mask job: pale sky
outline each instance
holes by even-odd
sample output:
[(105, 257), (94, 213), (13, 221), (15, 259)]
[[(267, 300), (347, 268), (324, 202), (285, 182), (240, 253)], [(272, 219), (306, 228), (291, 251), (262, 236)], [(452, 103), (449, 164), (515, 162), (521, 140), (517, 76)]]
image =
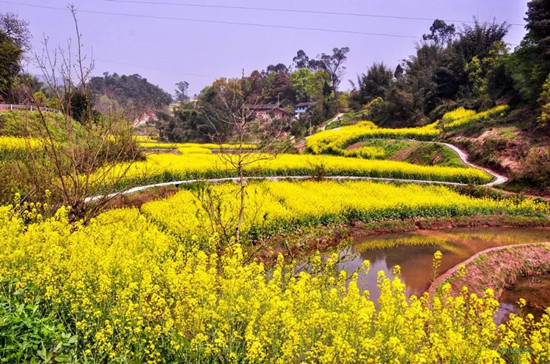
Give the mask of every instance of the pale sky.
[[(196, 93), (219, 77), (239, 77), (243, 69), (247, 75), (255, 69), (262, 70), (270, 64), (283, 63), (289, 66), (298, 49), (303, 49), (311, 58), (323, 52), (331, 53), (332, 48), (347, 46), (351, 49), (348, 57), (346, 74), (340, 88), (349, 89), (348, 79), (356, 80), (356, 75), (363, 72), (374, 62), (383, 62), (393, 68), (402, 59), (412, 54), (416, 43), (424, 33), (428, 33), (433, 19), (439, 18), (458, 25), (475, 17), (481, 21), (497, 20), (512, 23), (506, 42), (516, 46), (526, 32), (523, 26), (527, 0), (521, 0), (375, 0), (309, 0), (291, 1), (240, 0), (234, 1), (208, 0), (73, 0), (79, 11), (78, 18), (86, 52), (93, 55), (95, 62), (94, 75), (100, 75), (104, 72), (127, 74), (137, 73), (173, 94), (176, 82), (186, 80), (190, 85), (190, 95)], [(74, 37), (74, 26), (65, 0), (0, 0), (0, 13), (12, 12), (29, 21), (33, 39), (33, 50), (40, 53), (42, 36), (47, 34), (52, 45), (65, 44), (67, 38)], [(298, 10), (306, 12), (277, 11), (273, 9)], [(328, 12), (354, 14), (350, 15), (325, 14)], [(229, 22), (263, 25), (228, 24)], [(30, 73), (37, 73), (31, 64)], [(269, 11), (249, 8), (269, 8)], [(327, 31), (297, 28), (333, 30)], [(222, 6), (234, 8), (205, 7)]]

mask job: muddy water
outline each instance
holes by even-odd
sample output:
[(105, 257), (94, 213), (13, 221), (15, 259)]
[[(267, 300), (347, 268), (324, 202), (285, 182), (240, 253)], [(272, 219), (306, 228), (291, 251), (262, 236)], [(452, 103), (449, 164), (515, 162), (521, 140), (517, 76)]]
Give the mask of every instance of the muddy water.
[[(407, 288), (407, 294), (421, 295), (430, 285), (433, 273), (432, 262), (434, 253), (438, 250), (443, 253), (439, 274), (467, 259), (478, 252), (490, 248), (499, 246), (550, 241), (550, 229), (546, 228), (458, 228), (446, 230), (420, 231), (408, 233), (378, 235), (361, 239), (354, 242), (351, 248), (341, 254), (350, 256), (346, 261), (340, 264), (340, 268), (345, 269), (351, 272), (360, 267), (364, 260), (369, 260), (371, 264), (371, 271), (369, 275), (359, 274), (358, 285), (365, 290), (369, 290), (371, 299), (377, 301), (379, 294), (376, 283), (377, 271), (384, 271), (388, 277), (393, 278), (392, 268), (398, 264), (401, 268), (401, 278)], [(510, 302), (504, 303), (502, 310), (516, 311), (515, 301), (510, 298)]]
[(546, 307), (550, 306), (550, 274), (545, 274), (545, 275), (530, 277), (524, 277), (515, 282), (512, 286), (504, 290), (503, 294), (500, 300), (500, 308), (499, 317), (505, 319), (509, 313), (515, 313), (518, 311), (518, 307), (516, 303), (520, 298), (526, 299), (527, 303), (524, 309), (525, 313), (529, 313), (533, 314), (535, 318), (540, 318), (542, 315)]

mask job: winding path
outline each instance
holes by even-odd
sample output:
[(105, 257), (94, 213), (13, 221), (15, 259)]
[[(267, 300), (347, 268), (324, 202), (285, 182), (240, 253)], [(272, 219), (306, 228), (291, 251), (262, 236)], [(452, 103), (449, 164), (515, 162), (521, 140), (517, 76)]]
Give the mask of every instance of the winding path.
[[(430, 142), (433, 143), (443, 145), (453, 150), (464, 164), (470, 167), (481, 170), (493, 176), (495, 180), (480, 186), (491, 187), (505, 183), (509, 179), (491, 170), (477, 165), (470, 162), (468, 154), (464, 151), (452, 144), (441, 142)], [(337, 180), (364, 180), (385, 181), (389, 182), (394, 181), (408, 183), (431, 184), (435, 184), (457, 186), (468, 186), (466, 183), (438, 181), (408, 179), (374, 177), (342, 176), (328, 176), (324, 179)], [(106, 195), (100, 195), (86, 198), (85, 202), (95, 201), (105, 197), (110, 198), (118, 196), (131, 194), (152, 188), (175, 185), (188, 184), (204, 181), (204, 179), (193, 179), (189, 180), (185, 180), (166, 182), (153, 184), (131, 188), (127, 190)], [(260, 176), (258, 177), (245, 177), (246, 180), (267, 180), (271, 181), (286, 180), (300, 180), (311, 179), (311, 176)], [(236, 177), (230, 177), (226, 178), (207, 179), (206, 181), (214, 183), (227, 182), (235, 182), (240, 178)]]
[(493, 171), (487, 168), (474, 164), (469, 161), (469, 155), (464, 151), (454, 145), (449, 143), (439, 142), (433, 142), (433, 143), (446, 146), (454, 151), (465, 165), (481, 170), (482, 170), (491, 175), (495, 178), (495, 181), (482, 185), (486, 187), (491, 187), (502, 184), (508, 181), (508, 178)]

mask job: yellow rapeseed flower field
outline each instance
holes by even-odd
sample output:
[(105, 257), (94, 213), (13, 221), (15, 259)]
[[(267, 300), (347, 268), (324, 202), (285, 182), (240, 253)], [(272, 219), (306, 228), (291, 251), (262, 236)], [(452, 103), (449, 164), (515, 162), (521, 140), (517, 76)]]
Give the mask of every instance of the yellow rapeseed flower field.
[[(406, 298), (404, 284), (398, 277), (391, 280), (379, 272), (378, 287), (381, 292), (377, 307), (366, 292), (361, 292), (357, 285), (357, 274), (336, 271), (338, 255), (314, 256), (310, 272), (285, 265), (282, 259), (272, 268), (255, 261), (249, 262), (240, 245), (230, 245), (222, 255), (212, 248), (199, 249), (187, 244), (136, 209), (111, 210), (84, 226), (68, 224), (66, 209), (61, 209), (54, 217), (28, 224), (11, 207), (0, 207), (0, 280), (6, 292), (15, 292), (27, 302), (40, 301), (51, 319), (71, 330), (77, 335), (73, 360), (80, 362), (255, 362), (284, 363), (307, 362), (332, 363), (422, 363), (503, 363), (507, 360), (544, 363), (550, 361), (550, 317), (547, 313), (536, 323), (531, 316), (513, 317), (508, 323), (497, 326), (492, 320), (499, 305), (489, 289), (481, 298), (465, 290), (457, 297), (449, 296), (449, 286), (443, 286), (439, 296), (430, 301), (427, 295)], [(319, 200), (300, 208), (300, 198), (284, 201), (293, 209), (314, 213), (330, 210), (330, 200), (317, 207)], [(349, 198), (344, 192), (353, 186), (327, 184), (339, 197)], [(278, 189), (268, 184), (274, 198), (291, 189), (295, 185), (288, 184)], [(313, 186), (307, 184), (295, 186), (301, 193)], [(176, 215), (181, 211), (164, 210), (164, 215)], [(211, 247), (216, 246), (216, 235), (210, 237)], [(355, 203), (361, 207), (368, 201), (359, 199)], [(366, 262), (361, 269), (368, 270), (370, 265)]]
[(482, 112), (476, 113), (475, 111), (462, 108), (462, 107), (450, 112), (446, 113), (442, 118), (442, 122), (444, 126), (445, 130), (451, 130), (456, 129), (478, 122), (488, 120), (497, 116), (503, 116), (508, 112), (509, 108), (507, 105), (500, 105)]
[[(308, 176), (315, 175), (321, 169), (326, 176), (356, 176), (443, 181), (476, 184), (487, 183), (493, 178), (485, 172), (474, 168), (465, 168), (434, 166), (423, 166), (396, 161), (370, 160), (337, 156), (320, 155), (280, 154), (274, 158), (267, 156), (265, 160), (261, 160), (246, 166), (244, 171), (247, 176)], [(185, 150), (181, 149), (181, 155), (173, 154), (148, 154), (145, 161), (133, 162), (119, 187), (123, 189), (127, 186), (201, 178), (236, 177), (236, 171), (224, 160), (217, 155), (210, 152), (207, 148), (193, 147)], [(113, 174), (119, 176), (118, 170), (114, 167)], [(119, 168), (125, 168), (126, 164), (122, 164)]]
[[(268, 234), (301, 226), (323, 225), (353, 221), (367, 222), (422, 217), (448, 217), (470, 215), (495, 215), (504, 214), (538, 216), (550, 213), (548, 205), (529, 199), (516, 203), (509, 200), (498, 200), (468, 197), (443, 186), (423, 186), (415, 184), (398, 185), (365, 181), (345, 182), (328, 181), (324, 182), (305, 181), (301, 182), (291, 182), (282, 181), (250, 183), (246, 199), (247, 207), (243, 230), (255, 234)], [(199, 195), (186, 189), (169, 198), (150, 202), (142, 206), (142, 212), (151, 219), (169, 231), (184, 239), (189, 239), (193, 236), (206, 238), (218, 232), (209, 224), (200, 204)], [(237, 185), (229, 183), (212, 187), (213, 193), (221, 197), (223, 202), (221, 210), (225, 219), (236, 216), (238, 205)]]
[(308, 138), (306, 144), (308, 151), (314, 154), (323, 154), (346, 155), (349, 151), (344, 150), (349, 146), (357, 142), (375, 138), (394, 139), (404, 139), (431, 140), (435, 138), (440, 134), (442, 129), (447, 130), (457, 129), (473, 123), (487, 120), (495, 117), (504, 115), (510, 108), (506, 105), (500, 105), (482, 112), (477, 113), (472, 110), (468, 110), (461, 107), (445, 114), (442, 119), (422, 127), (412, 128), (381, 128), (369, 121), (362, 121), (350, 126), (347, 126), (336, 129), (323, 131), (315, 134)]
[(8, 136), (0, 136), (0, 161), (6, 159), (15, 158), (21, 156), (26, 150), (38, 148), (39, 144), (38, 140), (30, 138), (24, 138)]
[(356, 142), (368, 139), (376, 138), (393, 139), (407, 139), (430, 140), (435, 138), (440, 132), (437, 121), (423, 127), (413, 128), (400, 128), (396, 129), (386, 128), (380, 128), (371, 122), (364, 121), (353, 125), (320, 132), (313, 135), (308, 138), (306, 144), (308, 151), (315, 154), (333, 154), (340, 155), (346, 147)]

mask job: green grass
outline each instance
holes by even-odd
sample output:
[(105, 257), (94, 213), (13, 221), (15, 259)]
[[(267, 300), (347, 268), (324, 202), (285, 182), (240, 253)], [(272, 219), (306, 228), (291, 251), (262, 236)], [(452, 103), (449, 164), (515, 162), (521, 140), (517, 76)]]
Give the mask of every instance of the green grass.
[[(389, 159), (397, 153), (416, 144), (420, 144), (418, 142), (407, 140), (381, 139), (371, 139), (360, 142), (360, 147), (367, 147), (378, 148), (384, 151), (384, 155), (376, 158), (377, 159)], [(348, 152), (350, 149), (348, 146)]]
[(326, 123), (326, 130), (337, 128), (342, 126), (346, 126), (354, 124), (359, 121), (367, 119), (367, 112), (364, 110), (354, 112), (349, 112), (342, 115), (338, 120), (334, 120), (334, 118), (329, 119)]
[(452, 167), (467, 167), (451, 149), (439, 144), (429, 143), (419, 143), (417, 147), (408, 154), (404, 159), (404, 161), (414, 164), (423, 165), (434, 165)]

